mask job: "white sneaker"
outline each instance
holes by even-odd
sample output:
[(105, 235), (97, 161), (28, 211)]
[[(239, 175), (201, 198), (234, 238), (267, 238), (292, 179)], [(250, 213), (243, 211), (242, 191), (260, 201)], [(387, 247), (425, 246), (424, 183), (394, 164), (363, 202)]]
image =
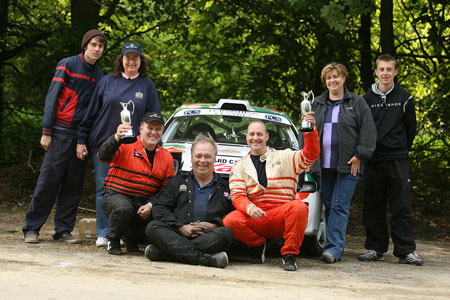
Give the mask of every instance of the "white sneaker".
[(99, 247), (106, 247), (108, 242), (108, 239), (105, 237), (98, 237), (96, 241), (96, 246)]

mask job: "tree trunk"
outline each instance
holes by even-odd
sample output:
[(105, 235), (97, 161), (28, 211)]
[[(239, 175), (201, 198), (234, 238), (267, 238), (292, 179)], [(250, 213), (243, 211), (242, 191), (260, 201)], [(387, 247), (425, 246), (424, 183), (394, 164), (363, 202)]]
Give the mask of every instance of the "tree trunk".
[[(361, 25), (359, 29), (359, 38), (361, 45), (360, 55), (361, 57), (360, 71), (361, 79), (361, 83), (364, 91), (367, 91), (371, 85), (373, 81), (373, 69), (371, 63), (372, 60), (371, 55), (371, 15), (370, 11), (365, 14), (361, 14)], [(371, 0), (365, 0), (367, 7), (370, 7), (371, 3)]]
[[(4, 43), (7, 32), (8, 14), (9, 0), (1, 1), (0, 8), (0, 51), (5, 51), (5, 43)], [(3, 114), (5, 102), (4, 104), (4, 94), (3, 83), (4, 79), (3, 72), (3, 64), (0, 64), (0, 161), (3, 161), (4, 156), (3, 137), (3, 122), (4, 118)]]
[(73, 54), (79, 53), (81, 40), (84, 33), (91, 29), (98, 29), (100, 6), (99, 1), (93, 0), (71, 0), (71, 19), (72, 35), (74, 38), (71, 42), (71, 47)]
[(390, 54), (395, 56), (394, 38), (393, 29), (393, 0), (381, 0), (380, 13), (380, 37), (381, 49), (383, 54)]

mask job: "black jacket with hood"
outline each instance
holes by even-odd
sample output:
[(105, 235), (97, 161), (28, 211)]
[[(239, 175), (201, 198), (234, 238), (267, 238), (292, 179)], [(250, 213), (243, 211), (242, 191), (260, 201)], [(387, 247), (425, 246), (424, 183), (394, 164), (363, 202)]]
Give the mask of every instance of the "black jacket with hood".
[(378, 87), (378, 83), (374, 83), (364, 96), (364, 98), (369, 106), (374, 120), (377, 131), (377, 135), (376, 150), (368, 163), (382, 161), (389, 161), (408, 158), (408, 154), (415, 138), (417, 122), (416, 121), (415, 106), (413, 98), (410, 94), (395, 84), (390, 90), (385, 93), (381, 92)]

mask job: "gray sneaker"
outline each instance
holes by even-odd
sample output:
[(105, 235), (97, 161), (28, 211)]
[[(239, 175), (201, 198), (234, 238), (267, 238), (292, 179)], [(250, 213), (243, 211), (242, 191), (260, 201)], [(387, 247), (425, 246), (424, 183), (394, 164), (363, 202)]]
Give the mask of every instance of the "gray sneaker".
[(321, 257), (321, 260), (329, 264), (332, 264), (337, 262), (336, 258), (332, 253), (328, 252), (324, 252)]
[(416, 251), (413, 251), (413, 252), (407, 255), (403, 258), (399, 258), (399, 263), (404, 264), (408, 264), (412, 265), (419, 266), (423, 265), (424, 261), (420, 258)]
[(29, 231), (25, 233), (24, 240), (27, 243), (38, 243), (39, 241), (37, 232), (33, 231)]
[(385, 254), (376, 252), (375, 250), (369, 249), (363, 254), (358, 257), (359, 260), (362, 261), (384, 261), (384, 255)]
[(70, 233), (67, 232), (53, 238), (56, 240), (61, 241), (62, 241), (66, 242), (70, 244), (76, 244), (81, 243), (81, 240), (77, 238), (72, 236)]

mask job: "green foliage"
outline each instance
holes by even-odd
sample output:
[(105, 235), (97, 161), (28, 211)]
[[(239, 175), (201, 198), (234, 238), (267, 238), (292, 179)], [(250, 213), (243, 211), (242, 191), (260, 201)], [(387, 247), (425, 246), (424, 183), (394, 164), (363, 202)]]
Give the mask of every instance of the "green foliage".
[[(252, 104), (282, 110), (290, 114), (295, 121), (299, 120), (298, 106), (302, 98), (301, 91), (313, 90), (317, 96), (325, 90), (319, 79), (322, 67), (333, 60), (344, 63), (351, 72), (345, 84), (350, 90), (363, 94), (360, 77), (361, 44), (359, 39), (360, 15), (371, 12), (372, 22), (371, 35), (373, 60), (380, 52), (379, 40), (380, 28), (378, 19), (380, 0), (344, 0), (340, 1), (318, 0), (250, 0), (246, 1), (228, 0), (173, 0), (159, 1), (103, 0), (101, 4), (99, 28), (108, 36), (108, 47), (99, 63), (106, 74), (112, 71), (114, 61), (125, 41), (135, 41), (141, 43), (150, 63), (150, 75), (157, 87), (163, 112), (167, 118), (178, 105), (196, 102), (215, 102), (221, 98), (249, 99)], [(448, 202), (449, 192), (443, 188), (449, 182), (450, 106), (450, 67), (449, 63), (450, 11), (448, 2), (418, 0), (412, 1), (394, 0), (394, 31), (396, 50), (400, 65), (398, 83), (412, 93), (417, 101), (418, 133), (411, 155), (411, 161), (416, 207), (429, 212), (450, 211)], [(27, 1), (9, 1), (7, 21), (2, 20), (0, 28), (0, 70), (3, 75), (0, 109), (2, 116), (0, 160), (1, 164), (25, 161), (33, 154), (41, 155), (39, 144), (41, 119), (45, 96), (57, 61), (71, 54), (69, 45), (78, 45), (81, 38), (80, 33), (73, 33), (70, 18), (70, 1), (45, 0)]]

